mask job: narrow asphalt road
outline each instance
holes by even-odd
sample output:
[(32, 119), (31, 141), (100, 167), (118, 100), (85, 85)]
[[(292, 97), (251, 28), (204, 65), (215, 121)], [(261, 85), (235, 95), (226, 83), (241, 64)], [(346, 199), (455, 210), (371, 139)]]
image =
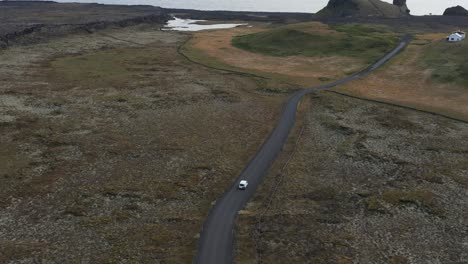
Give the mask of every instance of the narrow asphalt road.
[[(304, 96), (313, 92), (330, 88), (346, 83), (359, 78), (376, 69), (384, 64), (407, 46), (411, 39), (411, 35), (406, 35), (395, 49), (390, 52), (369, 67), (361, 71), (343, 79), (332, 83), (298, 91), (286, 102), (280, 119), (277, 125), (271, 134), (234, 183), (215, 204), (204, 224), (198, 243), (198, 251), (196, 256), (194, 262), (198, 264), (228, 264), (233, 263), (233, 255), (234, 227), (238, 212), (244, 207), (254, 194), (262, 179), (266, 174), (282, 149), (295, 122), (296, 112), (299, 102)], [(248, 187), (245, 191), (238, 190), (238, 184), (241, 179), (246, 179), (249, 183)]]

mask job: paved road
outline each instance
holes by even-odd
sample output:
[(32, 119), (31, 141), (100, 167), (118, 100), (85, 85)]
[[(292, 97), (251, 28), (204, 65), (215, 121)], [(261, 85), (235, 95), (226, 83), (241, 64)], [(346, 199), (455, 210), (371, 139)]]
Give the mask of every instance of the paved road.
[[(375, 63), (362, 71), (341, 80), (328, 84), (316, 87), (301, 90), (292, 95), (285, 105), (279, 122), (271, 134), (234, 183), (216, 203), (204, 224), (198, 244), (198, 251), (194, 261), (198, 264), (216, 264), (233, 263), (233, 251), (234, 229), (235, 222), (238, 212), (244, 207), (254, 194), (263, 177), (266, 175), (269, 169), (282, 149), (295, 122), (296, 110), (301, 99), (306, 95), (313, 92), (330, 88), (359, 78), (381, 66), (393, 57), (407, 45), (411, 41), (411, 36), (407, 35), (401, 41), (398, 46)], [(247, 190), (241, 191), (237, 189), (238, 182), (242, 179), (248, 180), (249, 184)]]

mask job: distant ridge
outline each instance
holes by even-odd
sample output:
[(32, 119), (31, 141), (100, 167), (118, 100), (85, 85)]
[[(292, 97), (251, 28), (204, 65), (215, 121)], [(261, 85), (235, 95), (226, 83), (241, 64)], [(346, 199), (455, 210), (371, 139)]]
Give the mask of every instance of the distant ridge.
[(322, 18), (331, 17), (381, 17), (392, 18), (405, 17), (409, 16), (410, 12), (406, 4), (406, 0), (394, 0), (392, 4), (388, 3), (378, 0), (330, 0), (327, 6), (323, 9), (317, 13), (317, 16)]

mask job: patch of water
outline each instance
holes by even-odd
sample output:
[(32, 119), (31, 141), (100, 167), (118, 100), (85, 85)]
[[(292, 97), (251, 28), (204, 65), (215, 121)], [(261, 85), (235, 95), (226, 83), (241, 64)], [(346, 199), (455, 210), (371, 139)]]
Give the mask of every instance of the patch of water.
[(196, 24), (200, 22), (205, 22), (206, 20), (181, 19), (174, 16), (174, 20), (170, 20), (167, 24), (162, 30), (186, 31), (197, 31), (215, 29), (222, 29), (233, 28), (239, 26), (245, 26), (249, 24), (214, 24), (206, 25)]

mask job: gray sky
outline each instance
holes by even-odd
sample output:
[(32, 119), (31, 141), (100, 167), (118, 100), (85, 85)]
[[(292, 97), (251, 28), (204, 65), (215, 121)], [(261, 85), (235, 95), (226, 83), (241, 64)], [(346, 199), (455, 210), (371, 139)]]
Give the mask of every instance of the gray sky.
[[(413, 14), (418, 15), (423, 15), (431, 13), (436, 14), (442, 14), (446, 8), (458, 5), (468, 8), (468, 0), (441, 0), (443, 1), (437, 0), (407, 0), (407, 4), (412, 11)], [(394, 2), (389, 0), (383, 0), (389, 2)]]
[[(216, 10), (231, 10), (268, 11), (301, 12), (316, 12), (327, 4), (329, 0), (56, 0), (60, 2), (96, 2), (110, 4), (144, 4), (155, 5), (165, 7), (186, 8), (193, 9)], [(414, 15), (423, 15), (431, 13), (436, 14), (442, 14), (445, 9), (452, 6), (461, 5), (468, 9), (468, 0), (407, 0), (408, 5)], [(383, 0), (387, 2), (392, 2), (392, 0)]]

